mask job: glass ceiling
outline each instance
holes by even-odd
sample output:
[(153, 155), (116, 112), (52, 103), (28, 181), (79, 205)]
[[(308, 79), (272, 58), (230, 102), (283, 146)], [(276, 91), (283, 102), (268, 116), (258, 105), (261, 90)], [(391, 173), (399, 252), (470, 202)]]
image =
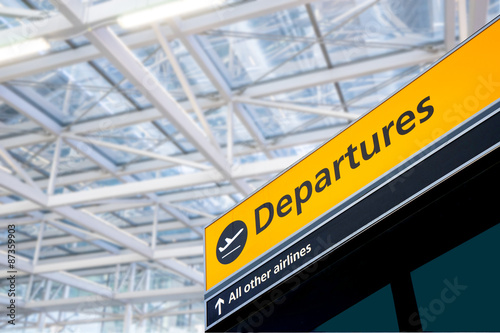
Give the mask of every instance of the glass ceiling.
[[(6, 237), (6, 225), (15, 224), (19, 259), (29, 263), (17, 280), (21, 303), (18, 327), (25, 332), (203, 332), (203, 227), (283, 170), (349, 125), (351, 121), (341, 117), (325, 116), (323, 111), (334, 110), (357, 116), (365, 114), (410, 81), (446, 52), (446, 46), (462, 39), (458, 8), (448, 13), (444, 0), (407, 1), (389, 0), (337, 0), (303, 1), (304, 5), (260, 0), (226, 1), (219, 7), (157, 23), (162, 36), (157, 36), (151, 26), (128, 30), (116, 25), (118, 16), (141, 9), (137, 1), (117, 0), (83, 2), (87, 14), (79, 23), (64, 4), (55, 7), (49, 0), (0, 0), (0, 45), (10, 44), (13, 34), (25, 38), (45, 37), (51, 46), (49, 51), (0, 64), (0, 233)], [(500, 0), (489, 0), (482, 25), (500, 13)], [(96, 42), (97, 31), (127, 50)], [(162, 44), (162, 38), (175, 57), (172, 62)], [(452, 15), (454, 25), (446, 27), (446, 15)], [(469, 15), (474, 2), (468, 0), (465, 15)], [(152, 75), (153, 89), (142, 74)], [(169, 1), (151, 0), (148, 7)], [(1, 282), (2, 295), (8, 288), (6, 281)], [(450, 28), (455, 38), (444, 40)], [(1, 323), (0, 331), (8, 329)]]

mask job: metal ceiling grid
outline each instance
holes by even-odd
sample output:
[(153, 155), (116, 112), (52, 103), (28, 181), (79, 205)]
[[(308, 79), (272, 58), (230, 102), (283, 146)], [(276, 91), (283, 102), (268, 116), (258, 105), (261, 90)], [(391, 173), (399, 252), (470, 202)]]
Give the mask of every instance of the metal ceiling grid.
[[(16, 224), (17, 313), (15, 329), (30, 332), (122, 331), (127, 332), (203, 332), (203, 227), (299, 158), (329, 138), (376, 105), (500, 12), (499, 1), (432, 0), (424, 1), (365, 0), (252, 0), (226, 1), (197, 12), (126, 29), (116, 23), (121, 16), (144, 9), (145, 3), (133, 0), (84, 1), (0, 0), (0, 44), (5, 45), (43, 37), (51, 44), (47, 52), (0, 62), (0, 234), (0, 266), (7, 267), (7, 225)], [(0, 303), (8, 304), (6, 270), (2, 270)], [(170, 1), (150, 0), (146, 4), (152, 8)], [(2, 323), (0, 329), (13, 329)]]

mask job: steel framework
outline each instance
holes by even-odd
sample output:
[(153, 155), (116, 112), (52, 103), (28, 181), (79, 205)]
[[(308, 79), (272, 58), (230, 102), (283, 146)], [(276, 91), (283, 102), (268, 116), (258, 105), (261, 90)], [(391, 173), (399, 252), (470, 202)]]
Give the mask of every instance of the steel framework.
[[(36, 332), (113, 331), (168, 332), (172, 330), (203, 331), (203, 227), (316, 146), (329, 139), (414, 76), (500, 12), (498, 1), (433, 0), (424, 3), (383, 0), (348, 1), (336, 0), (279, 0), (227, 1), (204, 12), (150, 24), (145, 28), (127, 31), (116, 26), (117, 17), (141, 9), (146, 3), (133, 0), (82, 1), (77, 0), (49, 1), (0, 1), (1, 44), (15, 44), (18, 40), (44, 37), (53, 45), (48, 53), (0, 63), (0, 228), (1, 304), (7, 305), (7, 225), (16, 225), (17, 315), (15, 328), (2, 321), (0, 329), (20, 329)], [(149, 0), (146, 6), (154, 6), (165, 1)], [(84, 74), (91, 70), (97, 74), (90, 79)]]

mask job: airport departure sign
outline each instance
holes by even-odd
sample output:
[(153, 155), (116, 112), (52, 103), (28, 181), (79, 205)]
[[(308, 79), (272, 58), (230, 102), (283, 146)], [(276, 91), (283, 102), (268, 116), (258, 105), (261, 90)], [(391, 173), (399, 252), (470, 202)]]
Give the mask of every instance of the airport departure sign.
[[(453, 51), (420, 76), (316, 150), (298, 162), (238, 205), (205, 228), (205, 258), (206, 290), (209, 290), (311, 222), (406, 160), (426, 146), (450, 131), (496, 100), (500, 95), (500, 67), (495, 49), (500, 41), (500, 22), (496, 20)], [(233, 294), (234, 299), (242, 292), (238, 289)], [(221, 309), (224, 303), (220, 302), (215, 307)], [(267, 279), (261, 274), (260, 281)]]

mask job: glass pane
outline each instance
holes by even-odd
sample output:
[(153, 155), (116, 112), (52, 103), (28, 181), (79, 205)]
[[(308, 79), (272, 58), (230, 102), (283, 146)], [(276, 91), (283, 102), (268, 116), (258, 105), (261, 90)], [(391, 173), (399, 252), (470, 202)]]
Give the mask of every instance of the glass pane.
[[(216, 109), (209, 110), (204, 112), (205, 117), (211, 129), (213, 134), (220, 146), (226, 146), (227, 142), (227, 114), (228, 110), (226, 106)], [(254, 140), (253, 139), (248, 132), (241, 122), (239, 117), (235, 115), (238, 112), (233, 112), (232, 127), (233, 125), (233, 143), (249, 142)], [(196, 116), (195, 120), (201, 128), (201, 125)], [(193, 117), (196, 115), (192, 114)]]
[(493, 19), (500, 14), (500, 0), (491, 0), (489, 1), (489, 5), (487, 21), (489, 21)]
[[(20, 26), (22, 22), (22, 21), (16, 18), (4, 16), (0, 16), (0, 30), (6, 30), (12, 27)], [(18, 0), (0, 0), (0, 5), (7, 7), (16, 8), (28, 9), (28, 7), (22, 1)]]
[(444, 22), (443, 1), (414, 1), (406, 2), (394, 0), (382, 1), (377, 2), (364, 10), (359, 7), (364, 7), (363, 3), (343, 0), (345, 1), (323, 1), (312, 4), (315, 16), (324, 39), (331, 61), (334, 66), (355, 60), (359, 60), (403, 50), (408, 50), (430, 44), (435, 44), (443, 40), (444, 32)]
[[(6, 104), (2, 102), (1, 104), (0, 102), (0, 122), (6, 125), (12, 125), (21, 123), (29, 121), (28, 120), (28, 118), (27, 118), (16, 111)], [(3, 133), (4, 129), (2, 127), (0, 130), (1, 130), (0, 135), (4, 135), (6, 133)]]
[(191, 152), (196, 151), (196, 150), (192, 144), (179, 132), (177, 130), (170, 122), (164, 119), (162, 119), (155, 122), (175, 141), (176, 145), (182, 149), (183, 153)]
[[(179, 205), (181, 207), (186, 207), (186, 211), (183, 211), (192, 218), (199, 216), (205, 213), (213, 215), (219, 215), (221, 214), (233, 206), (236, 203), (228, 196), (219, 196), (217, 197), (213, 197), (202, 199), (192, 200), (180, 202)], [(196, 212), (200, 212), (202, 214), (197, 214)]]
[[(174, 155), (182, 153), (175, 144), (151, 123), (143, 123), (136, 125), (130, 126), (123, 128), (118, 128), (102, 131), (94, 135), (87, 135), (87, 137), (95, 139), (96, 142), (101, 141), (107, 142), (144, 151), (153, 152), (162, 155)], [(102, 152), (116, 164), (122, 164), (144, 160), (149, 158), (143, 156), (119, 150), (101, 146), (98, 144), (94, 144), (95, 148)]]
[(85, 36), (81, 35), (70, 39), (69, 41), (74, 47), (78, 47), (91, 44), (90, 43), (90, 42)]
[(140, 224), (144, 223), (142, 219), (138, 222), (137, 218), (147, 218), (151, 223), (153, 220), (154, 214), (154, 210), (155, 208), (151, 206), (146, 206), (144, 207), (143, 207), (132, 209), (123, 210), (119, 211), (115, 211), (115, 214), (122, 218), (123, 219), (130, 222), (134, 224)]
[(309, 144), (307, 145), (303, 145), (295, 146), (291, 148), (287, 148), (276, 150), (274, 150), (275, 156), (278, 157), (283, 157), (296, 156), (297, 160), (302, 157), (304, 156), (316, 148), (317, 148), (317, 144)]
[(265, 107), (253, 105), (244, 105), (244, 106), (262, 133), (267, 138), (271, 138), (283, 135), (287, 133), (291, 129), (301, 126), (305, 123), (319, 117), (318, 115), (309, 113), (304, 113), (293, 111), (289, 111), (285, 109), (281, 109)]
[(117, 185), (123, 184), (123, 182), (116, 178), (112, 178), (108, 178), (97, 180), (98, 181), (81, 182), (70, 185), (64, 188), (65, 193), (66, 192), (71, 192), (82, 191), (101, 188), (105, 187), (109, 187)]
[[(56, 143), (54, 142), (50, 142), (48, 143), (38, 144), (30, 146), (16, 148), (11, 150), (12, 153), (23, 162), (29, 161), (29, 164), (34, 166), (37, 169), (43, 171), (48, 175), (50, 174)], [(97, 168), (95, 164), (76, 150), (65, 143), (61, 141), (60, 155), (58, 167), (58, 175), (64, 175), (87, 170)]]
[(500, 292), (500, 267), (498, 263), (498, 256), (500, 252), (500, 225), (495, 226), (417, 269), (411, 273), (423, 331), (500, 331), (500, 323), (498, 319)]
[(52, 4), (50, 0), (28, 0), (27, 2), (37, 9), (42, 10), (54, 10), (55, 8), (53, 4)]
[(55, 53), (61, 51), (69, 50), (70, 48), (70, 46), (64, 41), (51, 41), (50, 44), (50, 48), (49, 52), (51, 53)]
[(2, 6), (16, 8), (22, 8), (27, 9), (28, 7), (24, 4), (22, 0), (0, 0), (0, 3)]
[(369, 331), (373, 332), (378, 331), (399, 331), (394, 303), (390, 285), (388, 285), (341, 313), (331, 319), (315, 329), (314, 331), (320, 332), (324, 331), (329, 332), (350, 332)]
[[(152, 45), (132, 51), (144, 64), (159, 81), (172, 97), (178, 101), (182, 101), (187, 99), (183, 89), (179, 81), (162, 48), (158, 45)], [(189, 53), (188, 53), (181, 42), (175, 40), (170, 42), (170, 46), (183, 72), (187, 79), (194, 94), (198, 96), (214, 93), (215, 89)]]
[[(338, 111), (344, 111), (338, 96), (337, 90), (334, 83), (322, 85), (272, 96), (264, 99), (288, 103), (299, 104), (312, 107)], [(301, 115), (305, 117), (304, 121), (300, 121), (289, 127), (278, 137), (282, 138), (293, 133), (299, 133), (316, 129), (344, 126), (348, 123), (346, 120), (334, 117), (329, 117), (318, 115), (309, 114), (309, 116)], [(301, 112), (296, 112), (295, 118), (299, 116)], [(331, 134), (332, 137), (336, 131)]]
[(267, 158), (265, 154), (263, 153), (254, 153), (256, 154), (251, 154), (238, 157), (234, 159), (235, 162), (233, 163), (237, 164), (252, 163), (252, 162), (263, 161), (267, 160)]
[(78, 120), (87, 120), (125, 112), (135, 109), (133, 105), (118, 92), (88, 63), (83, 63), (23, 78), (15, 81), (13, 85), (17, 90), (50, 115), (61, 124), (66, 125)]
[(334, 83), (330, 83), (328, 84), (322, 85), (285, 93), (268, 97), (266, 99), (285, 102), (294, 102), (294, 104), (303, 104), (313, 106), (324, 106), (340, 108), (340, 101)]
[(219, 68), (231, 86), (236, 87), (247, 85), (252, 83), (309, 71), (327, 66), (318, 46), (308, 40), (304, 41), (305, 36), (314, 37), (314, 32), (305, 7), (301, 6), (292, 9), (275, 13), (223, 27), (215, 31), (209, 31), (198, 38), (214, 62)]
[(340, 82), (340, 86), (350, 112), (360, 114), (364, 113), (379, 105), (384, 100), (389, 96), (404, 86), (427, 68), (427, 66), (411, 66), (413, 67), (401, 68), (377, 73)]
[(97, 214), (95, 215), (114, 225), (120, 228), (130, 226), (130, 223), (128, 223), (115, 214), (109, 213), (105, 213), (101, 214)]

